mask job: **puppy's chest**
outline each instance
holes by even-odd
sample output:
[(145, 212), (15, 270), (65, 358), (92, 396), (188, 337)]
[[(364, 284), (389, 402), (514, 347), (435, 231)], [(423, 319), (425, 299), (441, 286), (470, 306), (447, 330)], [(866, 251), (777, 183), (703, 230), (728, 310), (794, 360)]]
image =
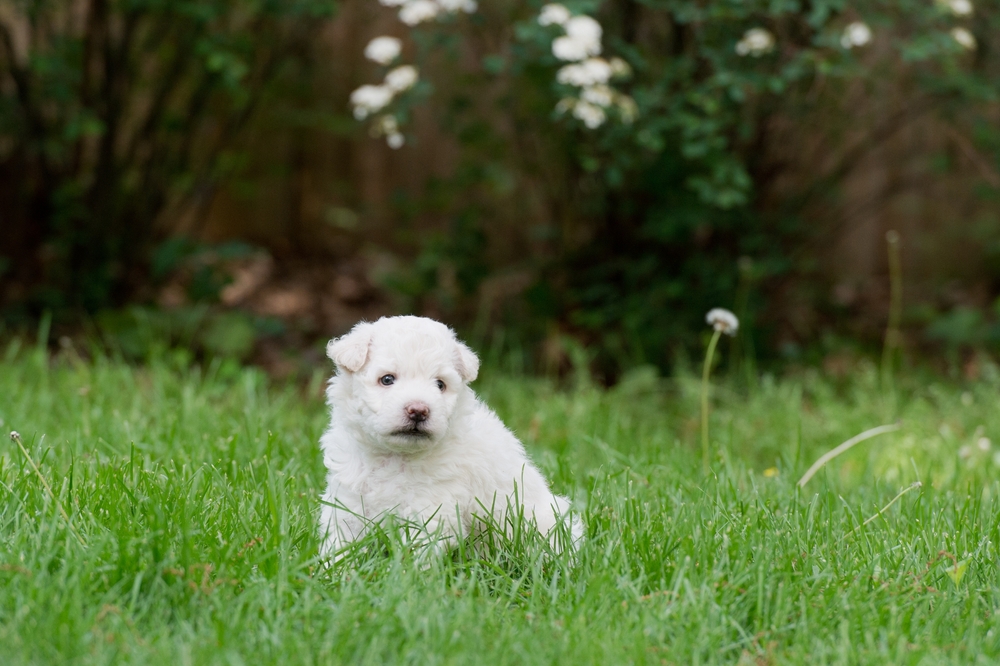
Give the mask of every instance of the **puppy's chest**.
[(356, 492), (363, 497), (367, 505), (378, 504), (384, 509), (396, 507), (420, 510), (430, 506), (471, 504), (476, 498), (476, 488), (469, 484), (469, 476), (453, 466), (426, 464), (426, 461), (413, 461), (389, 458), (375, 462), (359, 472), (353, 485)]

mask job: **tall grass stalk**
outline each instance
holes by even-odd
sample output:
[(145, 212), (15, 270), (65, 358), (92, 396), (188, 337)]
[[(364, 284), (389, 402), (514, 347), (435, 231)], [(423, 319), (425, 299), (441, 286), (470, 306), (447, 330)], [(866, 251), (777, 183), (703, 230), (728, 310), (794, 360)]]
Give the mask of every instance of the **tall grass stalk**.
[(900, 235), (896, 230), (891, 230), (886, 233), (889, 272), (890, 280), (890, 298), (889, 317), (885, 335), (881, 366), (881, 376), (883, 387), (887, 390), (894, 389), (893, 372), (894, 358), (900, 346), (901, 340), (900, 330), (902, 314), (903, 281), (900, 251)]

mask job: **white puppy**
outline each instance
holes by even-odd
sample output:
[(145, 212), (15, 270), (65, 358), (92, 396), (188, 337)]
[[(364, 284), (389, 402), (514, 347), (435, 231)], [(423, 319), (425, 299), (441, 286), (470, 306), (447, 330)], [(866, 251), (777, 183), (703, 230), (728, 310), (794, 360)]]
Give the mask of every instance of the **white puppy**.
[(320, 441), (329, 478), (320, 517), (324, 553), (331, 555), (363, 534), (368, 524), (390, 514), (424, 525), (430, 534), (438, 534), (452, 543), (457, 535), (469, 535), (482, 524), (475, 518), (488, 513), (503, 526), (509, 507), (534, 520), (540, 532), (548, 535), (563, 517), (570, 522), (574, 543), (582, 531), (579, 522), (569, 516), (568, 499), (553, 494), (519, 441), (466, 384), (477, 377), (479, 360), (448, 327), (431, 319), (401, 315), (358, 324), (347, 335), (329, 342), (327, 352), (338, 368), (326, 391), (332, 422)]

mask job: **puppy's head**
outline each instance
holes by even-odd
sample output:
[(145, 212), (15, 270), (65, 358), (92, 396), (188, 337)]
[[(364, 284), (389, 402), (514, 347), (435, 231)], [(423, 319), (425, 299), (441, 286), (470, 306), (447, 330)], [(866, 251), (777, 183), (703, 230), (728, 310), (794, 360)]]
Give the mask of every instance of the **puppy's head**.
[(462, 399), (467, 392), (466, 385), (477, 377), (479, 360), (467, 346), (457, 340), (453, 331), (441, 323), (422, 317), (402, 316), (385, 318), (372, 323), (358, 323), (348, 334), (329, 343), (327, 353), (337, 366), (338, 391), (330, 393), (333, 407), (358, 426), (367, 440), (379, 447), (395, 451), (413, 451), (429, 447), (447, 433)]

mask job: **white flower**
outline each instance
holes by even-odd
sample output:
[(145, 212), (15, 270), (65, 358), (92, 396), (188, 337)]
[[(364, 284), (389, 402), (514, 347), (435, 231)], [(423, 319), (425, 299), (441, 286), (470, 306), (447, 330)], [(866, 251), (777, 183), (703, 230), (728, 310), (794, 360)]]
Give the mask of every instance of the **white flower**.
[(615, 95), (614, 91), (606, 85), (598, 84), (599, 85), (589, 86), (584, 88), (581, 93), (581, 99), (585, 102), (606, 108), (612, 105)]
[(571, 15), (568, 9), (564, 6), (560, 4), (548, 4), (543, 6), (537, 20), (539, 24), (544, 26), (556, 24), (557, 25), (564, 25), (570, 19)]
[(750, 56), (758, 57), (773, 50), (775, 45), (775, 41), (774, 37), (767, 29), (757, 27), (747, 30), (742, 39), (736, 44), (735, 49), (736, 53), (741, 56), (752, 55)]
[(568, 37), (575, 41), (584, 45), (588, 51), (588, 55), (599, 55), (601, 48), (602, 27), (596, 20), (589, 16), (583, 15), (571, 17), (564, 25), (564, 28)]
[(586, 69), (582, 64), (571, 64), (563, 66), (557, 73), (556, 80), (562, 84), (580, 87), (590, 84), (592, 82)]
[(626, 78), (631, 76), (632, 70), (630, 66), (626, 61), (619, 57), (613, 57), (609, 62), (612, 74), (615, 78)]
[(405, 142), (405, 137), (401, 133), (395, 132), (387, 135), (386, 137), (387, 145), (391, 148), (395, 150), (401, 148)]
[(384, 114), (377, 118), (373, 128), (375, 136), (382, 135), (389, 135), (398, 133), (398, 122), (396, 117), (391, 114)]
[(364, 120), (368, 115), (378, 112), (390, 103), (394, 95), (393, 90), (383, 85), (378, 86), (372, 85), (364, 85), (353, 91), (350, 97), (350, 101), (354, 108), (353, 115), (358, 120)]
[(577, 99), (569, 97), (564, 98), (560, 99), (556, 106), (556, 112), (560, 114), (564, 113), (569, 110), (571, 110), (577, 103)]
[(581, 63), (568, 65), (561, 68), (557, 73), (557, 82), (580, 87), (605, 83), (611, 78), (612, 69), (609, 63), (599, 58), (591, 58)]
[(638, 108), (636, 103), (630, 96), (624, 95), (618, 95), (616, 102), (623, 121), (627, 124), (631, 123), (638, 117)]
[(706, 314), (706, 322), (712, 326), (714, 330), (734, 336), (738, 330), (739, 322), (735, 314), (726, 309), (720, 308), (714, 308)]
[(959, 27), (951, 29), (950, 33), (954, 40), (967, 50), (975, 50), (977, 46), (976, 38), (967, 29)]
[(477, 8), (477, 3), (473, 0), (437, 0), (437, 2), (443, 10), (450, 13), (454, 13), (462, 10), (468, 13), (474, 13)]
[(606, 119), (606, 115), (603, 109), (585, 101), (578, 101), (573, 108), (573, 115), (580, 120), (590, 129), (595, 129), (604, 123)]
[(600, 58), (590, 58), (585, 61), (582, 64), (588, 75), (592, 83), (605, 83), (610, 79), (613, 74), (613, 68), (608, 62)]
[(567, 36), (563, 36), (555, 39), (552, 44), (552, 51), (554, 56), (559, 59), (565, 61), (577, 61), (582, 60), (590, 54), (584, 44), (578, 42)]
[(938, 0), (937, 4), (948, 10), (955, 16), (968, 16), (972, 14), (974, 10), (974, 8), (970, 0)]
[(399, 19), (408, 26), (414, 26), (418, 24), (435, 18), (439, 13), (441, 8), (437, 3), (430, 0), (408, 0), (401, 8), (398, 15)]
[(369, 42), (364, 51), (365, 57), (370, 60), (382, 65), (387, 65), (397, 58), (401, 52), (401, 41), (395, 37), (385, 36), (381, 36), (373, 39)]
[(853, 22), (846, 26), (841, 38), (841, 44), (844, 48), (849, 49), (858, 46), (863, 46), (869, 43), (872, 38), (872, 32), (868, 25), (862, 22)]
[(404, 91), (412, 87), (417, 81), (419, 77), (417, 69), (411, 65), (403, 65), (388, 72), (385, 78), (385, 86), (395, 93)]
[(569, 18), (563, 25), (567, 35), (554, 40), (552, 46), (553, 54), (558, 58), (565, 61), (578, 61), (591, 56), (595, 56), (601, 54), (601, 43), (602, 29), (599, 23), (589, 16), (582, 15)]

